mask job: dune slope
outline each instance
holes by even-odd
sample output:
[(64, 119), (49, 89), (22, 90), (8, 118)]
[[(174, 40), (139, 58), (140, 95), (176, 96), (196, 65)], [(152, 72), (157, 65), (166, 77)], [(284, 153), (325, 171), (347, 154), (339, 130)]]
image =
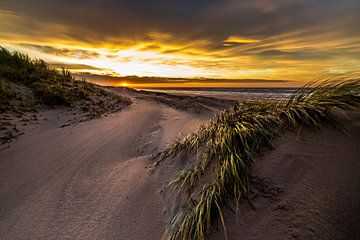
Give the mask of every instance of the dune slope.
[(186, 133), (194, 130), (203, 119), (154, 103), (134, 100), (134, 104), (121, 112), (105, 117), (59, 129), (61, 114), (54, 109), (43, 113), (47, 120), (40, 121), (38, 127), (7, 148), (0, 151), (0, 230), (2, 239), (152, 239), (160, 239), (164, 230), (164, 219), (159, 190), (149, 168), (153, 162), (149, 160), (151, 154), (158, 152), (166, 143), (179, 137), (180, 132)]
[[(359, 175), (360, 169), (360, 112), (352, 112), (345, 116), (338, 116), (339, 121), (343, 123), (347, 134), (342, 133), (335, 129), (325, 129), (317, 131), (309, 129), (287, 133), (273, 143), (275, 150), (268, 152), (261, 158), (256, 161), (252, 170), (250, 199), (253, 206), (252, 208), (247, 201), (242, 202), (236, 216), (235, 206), (231, 203), (226, 207), (225, 216), (229, 239), (341, 239), (360, 239), (360, 232), (358, 226), (360, 219), (360, 179)], [(211, 239), (223, 239), (224, 235), (219, 225), (218, 230), (213, 233)]]
[[(139, 99), (134, 93), (128, 92), (133, 104), (122, 111), (100, 118), (60, 128), (69, 117), (58, 108), (42, 112), (36, 125), (8, 147), (0, 150), (0, 230), (2, 239), (161, 239), (167, 223), (178, 203), (168, 201), (171, 194), (165, 187), (176, 172), (187, 164), (182, 157), (160, 164), (153, 174), (153, 156), (165, 149), (165, 145), (196, 129), (198, 125), (212, 117), (207, 110), (195, 115), (192, 111), (180, 111), (161, 101)], [(350, 112), (348, 116), (337, 116), (346, 128), (348, 134), (342, 134), (338, 130), (328, 128), (318, 131), (304, 128), (300, 131), (286, 133), (274, 142), (275, 150), (267, 152), (253, 165), (251, 177), (251, 193), (249, 197), (253, 206), (243, 199), (237, 212), (233, 203), (226, 205), (224, 214), (229, 239), (358, 239), (360, 234), (357, 225), (360, 220), (360, 210), (358, 202), (360, 197), (360, 179), (358, 174), (360, 170), (360, 112)], [(212, 232), (210, 239), (225, 239), (220, 224)]]

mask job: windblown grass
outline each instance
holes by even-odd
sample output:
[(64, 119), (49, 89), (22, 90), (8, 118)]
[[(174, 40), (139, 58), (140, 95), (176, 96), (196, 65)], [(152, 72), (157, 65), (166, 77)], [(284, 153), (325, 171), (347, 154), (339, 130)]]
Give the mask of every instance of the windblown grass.
[[(278, 102), (270, 101), (248, 102), (237, 105), (220, 113), (209, 123), (203, 126), (196, 132), (174, 143), (164, 151), (164, 159), (174, 157), (181, 153), (186, 152), (193, 156), (199, 156), (191, 169), (180, 171), (170, 183), (170, 187), (188, 193), (188, 200), (182, 208), (173, 218), (165, 234), (167, 239), (205, 239), (209, 234), (211, 226), (217, 218), (222, 222), (226, 236), (226, 230), (222, 210), (223, 205), (227, 199), (232, 198), (237, 201), (247, 195), (249, 186), (249, 171), (254, 158), (260, 155), (263, 151), (272, 147), (272, 142), (282, 131), (305, 125), (320, 129), (325, 124), (336, 124), (329, 112), (336, 109), (341, 110), (351, 109), (360, 105), (360, 78), (356, 76), (351, 76), (346, 81), (338, 80), (325, 81), (309, 84), (295, 92), (291, 97)], [(200, 179), (210, 175), (210, 181), (204, 184)]]
[[(28, 55), (17, 52), (11, 52), (0, 46), (0, 111), (15, 110), (23, 105), (27, 106), (29, 102), (33, 102), (37, 104), (50, 106), (61, 105), (74, 107), (98, 115), (105, 112), (110, 109), (118, 110), (132, 103), (129, 99), (109, 92), (98, 86), (76, 78), (66, 69), (57, 70), (49, 68), (47, 64), (42, 60), (36, 59), (31, 59)], [(20, 110), (28, 110), (24, 108)]]

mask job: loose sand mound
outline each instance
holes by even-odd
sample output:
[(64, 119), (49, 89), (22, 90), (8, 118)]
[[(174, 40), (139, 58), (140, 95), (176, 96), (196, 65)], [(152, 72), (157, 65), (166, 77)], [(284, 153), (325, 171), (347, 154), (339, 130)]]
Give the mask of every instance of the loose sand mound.
[[(334, 129), (324, 129), (318, 132), (311, 129), (302, 129), (299, 136), (297, 132), (287, 133), (274, 143), (275, 151), (267, 152), (262, 158), (257, 160), (252, 170), (250, 201), (253, 205), (253, 209), (248, 202), (242, 202), (236, 216), (235, 206), (231, 204), (226, 208), (225, 218), (229, 239), (344, 239), (360, 239), (360, 231), (358, 225), (360, 221), (360, 160), (360, 112), (351, 112), (347, 117), (339, 116), (340, 121), (345, 125), (347, 134), (342, 133)], [(223, 233), (220, 226), (218, 226), (219, 231), (214, 233), (211, 239), (224, 239)]]
[[(358, 225), (360, 218), (360, 176), (360, 112), (351, 112), (346, 116), (338, 114), (337, 118), (345, 127), (345, 134), (336, 129), (326, 128), (318, 131), (306, 128), (285, 134), (274, 142), (275, 150), (266, 152), (253, 166), (251, 174), (251, 192), (248, 200), (242, 200), (237, 210), (235, 203), (230, 202), (225, 206), (224, 213), (228, 239), (343, 239), (360, 239), (360, 232)], [(187, 156), (183, 155), (161, 163), (157, 173), (162, 189), (162, 196), (168, 224), (183, 203), (182, 194), (178, 195), (166, 185), (173, 179), (168, 177), (191, 165)], [(209, 239), (224, 239), (224, 234), (221, 224), (217, 223)]]
[(50, 110), (42, 113), (42, 117), (29, 133), (22, 136), (8, 148), (0, 150), (0, 225), (1, 239), (145, 239), (161, 239), (165, 227), (163, 211), (159, 190), (155, 177), (150, 170), (153, 163), (150, 159), (153, 154), (163, 150), (166, 144), (196, 129), (199, 124), (207, 119), (200, 115), (196, 116), (170, 108), (160, 104), (133, 99), (133, 104), (119, 113), (62, 128), (58, 127), (67, 121), (68, 115), (58, 110)]
[[(199, 114), (179, 110), (174, 106), (154, 100), (149, 101), (139, 100), (143, 94), (126, 89), (116, 89), (132, 99), (133, 104), (119, 113), (64, 128), (59, 128), (70, 117), (59, 110), (44, 111), (32, 130), (22, 136), (8, 148), (0, 150), (0, 230), (2, 239), (160, 239), (167, 223), (179, 202), (169, 200), (173, 194), (165, 187), (177, 171), (187, 166), (186, 158), (179, 158), (161, 163), (153, 175), (153, 156), (164, 149), (167, 144), (193, 131), (213, 114), (205, 110)], [(347, 128), (348, 136), (334, 129), (325, 129), (318, 131), (303, 128), (298, 136), (298, 131), (287, 133), (273, 143), (276, 150), (267, 153), (253, 165), (250, 197), (253, 208), (247, 200), (242, 202), (236, 216), (233, 204), (229, 203), (224, 212), (229, 239), (359, 239), (357, 224), (360, 220), (359, 198), (360, 194), (359, 162), (360, 150), (360, 113), (351, 112), (348, 117), (338, 116)], [(225, 239), (221, 227), (217, 225), (210, 239)], [(212, 106), (218, 110), (220, 105)], [(175, 96), (172, 101), (177, 102)]]

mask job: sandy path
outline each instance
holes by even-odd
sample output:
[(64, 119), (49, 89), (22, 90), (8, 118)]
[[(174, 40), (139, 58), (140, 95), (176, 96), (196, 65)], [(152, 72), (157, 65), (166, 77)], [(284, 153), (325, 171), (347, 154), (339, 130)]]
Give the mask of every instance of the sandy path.
[(0, 151), (0, 223), (1, 239), (160, 239), (164, 229), (164, 219), (159, 190), (153, 176), (147, 168), (152, 163), (148, 159), (149, 154), (159, 151), (166, 143), (177, 138), (180, 132), (188, 132), (194, 129), (201, 120), (189, 115), (155, 103), (136, 101), (132, 106), (120, 113), (61, 129), (54, 123), (57, 119), (53, 112), (48, 113), (48, 121), (44, 121), (29, 135), (22, 137), (9, 148)]

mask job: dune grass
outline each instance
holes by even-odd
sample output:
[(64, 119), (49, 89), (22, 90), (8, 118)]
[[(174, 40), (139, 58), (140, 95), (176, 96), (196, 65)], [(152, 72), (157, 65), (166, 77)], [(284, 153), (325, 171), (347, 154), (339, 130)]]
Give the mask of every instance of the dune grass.
[[(0, 46), (0, 111), (19, 109), (22, 105), (27, 106), (29, 102), (33, 102), (32, 106), (37, 104), (49, 106), (61, 105), (79, 108), (85, 111), (99, 111), (98, 115), (115, 106), (115, 110), (119, 110), (131, 103), (130, 99), (109, 92), (98, 86), (85, 81), (76, 79), (69, 71), (65, 69), (57, 70), (49, 68), (47, 64), (42, 60), (36, 59), (31, 59), (28, 55), (17, 52), (11, 52)], [(28, 110), (24, 108), (20, 110)]]
[[(220, 113), (209, 123), (203, 126), (196, 132), (174, 143), (164, 151), (164, 159), (174, 157), (181, 153), (188, 153), (197, 160), (191, 169), (180, 171), (170, 183), (171, 188), (188, 193), (187, 202), (173, 218), (165, 234), (165, 239), (205, 239), (208, 235), (215, 220), (220, 220), (226, 234), (226, 229), (222, 209), (227, 199), (235, 199), (237, 203), (242, 197), (246, 197), (249, 189), (249, 171), (255, 157), (259, 156), (264, 150), (271, 148), (273, 139), (279, 136), (283, 131), (290, 130), (303, 125), (307, 125), (316, 128), (321, 128), (325, 123), (336, 126), (335, 121), (330, 114), (333, 109), (344, 110), (355, 108), (360, 105), (360, 78), (356, 76), (351, 76), (346, 81), (338, 80), (329, 80), (310, 84), (296, 91), (291, 97), (278, 102), (270, 101), (248, 102), (242, 103)], [(201, 181), (206, 176), (207, 181)]]

